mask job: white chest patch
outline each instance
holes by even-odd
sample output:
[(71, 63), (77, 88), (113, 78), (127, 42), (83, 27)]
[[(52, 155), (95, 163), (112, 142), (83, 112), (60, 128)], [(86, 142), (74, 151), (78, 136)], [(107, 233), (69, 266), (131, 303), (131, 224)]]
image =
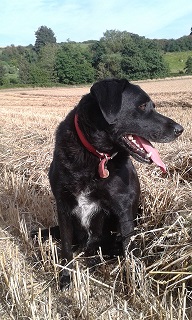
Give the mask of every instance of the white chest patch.
[(92, 202), (89, 198), (90, 191), (85, 191), (81, 193), (77, 198), (78, 205), (77, 206), (74, 210), (74, 214), (80, 219), (82, 226), (86, 228), (88, 230), (89, 228), (91, 219), (95, 213), (99, 210), (99, 203), (97, 202)]

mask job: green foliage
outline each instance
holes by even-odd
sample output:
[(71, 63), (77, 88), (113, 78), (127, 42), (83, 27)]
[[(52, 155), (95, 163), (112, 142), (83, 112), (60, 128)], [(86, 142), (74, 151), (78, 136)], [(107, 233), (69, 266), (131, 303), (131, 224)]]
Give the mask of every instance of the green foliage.
[(19, 78), (21, 83), (24, 84), (28, 84), (44, 86), (50, 85), (57, 82), (57, 78), (55, 72), (55, 68), (54, 70), (55, 64), (56, 53), (58, 49), (58, 48), (56, 44), (47, 44), (40, 49), (38, 56), (33, 53), (35, 52), (31, 49), (27, 55), (23, 56), (19, 63)]
[(14, 66), (7, 63), (9, 62), (4, 61), (0, 61), (0, 85), (3, 86), (7, 86), (13, 84), (17, 84), (18, 82), (18, 69)]
[(155, 41), (161, 49), (165, 52), (177, 52), (188, 51), (192, 50), (192, 36), (190, 35), (188, 36), (184, 36), (178, 39), (170, 39), (168, 40), (164, 39), (158, 40), (156, 39)]
[(102, 62), (102, 58), (106, 53), (106, 48), (105, 44), (101, 41), (98, 41), (94, 43), (90, 46), (90, 48), (92, 56), (92, 64), (95, 69), (97, 69), (99, 64)]
[(161, 78), (166, 77), (169, 73), (169, 69), (168, 65), (164, 62), (162, 54), (158, 49), (154, 42), (147, 40), (144, 45), (143, 48), (143, 60), (146, 62), (147, 66), (147, 78), (153, 79), (154, 78)]
[(147, 65), (146, 63), (141, 56), (135, 54), (131, 57), (127, 55), (122, 59), (122, 68), (124, 77), (134, 80), (138, 79), (147, 78)]
[(185, 68), (187, 74), (192, 74), (192, 56), (191, 56), (187, 59), (186, 63)]
[(58, 79), (57, 78), (55, 67), (56, 56), (58, 51), (58, 46), (55, 44), (53, 44), (49, 43), (41, 48), (38, 57), (38, 64), (39, 68), (43, 71), (44, 69), (44, 74), (48, 75), (47, 76), (47, 83), (56, 83)]
[(5, 74), (6, 73), (5, 68), (3, 64), (0, 64), (0, 85), (3, 85), (4, 78)]
[(122, 31), (114, 30), (107, 30), (104, 34), (100, 41), (102, 42), (105, 47), (106, 52), (111, 53), (109, 52), (117, 53), (121, 51), (122, 51), (123, 48), (125, 43), (131, 40), (131, 34), (126, 31), (120, 32)]
[(7, 46), (2, 52), (1, 56), (1, 60), (2, 60), (6, 62), (8, 62), (13, 65), (17, 64), (17, 62), (20, 56), (19, 52), (18, 47), (16, 47), (13, 45), (9, 46)]
[(35, 49), (36, 53), (39, 53), (41, 48), (47, 44), (55, 44), (56, 42), (56, 38), (52, 29), (45, 26), (42, 26), (38, 28), (38, 29), (35, 33), (36, 39), (34, 47), (34, 51)]
[(100, 79), (101, 79), (109, 77), (115, 77), (120, 78), (122, 73), (121, 66), (121, 61), (122, 59), (120, 54), (116, 53), (109, 53), (111, 54), (107, 54), (103, 55), (103, 56), (97, 67), (97, 78)]
[(99, 43), (95, 43), (92, 47), (92, 51), (94, 51), (93, 58), (94, 67), (97, 69), (97, 78), (110, 77), (125, 77), (131, 80), (151, 78), (163, 77), (168, 74), (168, 69), (162, 57), (162, 55), (156, 43), (151, 40), (146, 39), (137, 35), (126, 32), (127, 31), (122, 32), (114, 30), (110, 30), (105, 32), (103, 37), (102, 37)]
[(60, 83), (68, 84), (72, 84), (89, 83), (94, 81), (94, 69), (89, 61), (89, 53), (80, 46), (78, 44), (74, 44), (69, 42), (70, 43), (63, 44), (61, 48), (58, 50), (56, 58), (55, 67), (58, 79)]
[(50, 84), (51, 84), (51, 82), (49, 76), (49, 72), (45, 69), (41, 67), (38, 63), (34, 64), (31, 64), (30, 66), (29, 73), (29, 77), (28, 82), (33, 85), (38, 86), (38, 85), (43, 86)]
[(122, 62), (121, 64), (123, 73), (125, 77), (129, 79), (133, 79), (146, 78), (147, 76), (147, 65), (143, 58), (143, 56), (141, 48), (141, 44), (133, 38), (131, 37), (124, 40), (124, 45), (122, 49)]
[(35, 33), (36, 38), (35, 45), (30, 45), (26, 47), (12, 45), (0, 49), (0, 85), (24, 85), (47, 86), (57, 84), (76, 84), (91, 83), (98, 79), (102, 79), (108, 77), (126, 78), (129, 80), (160, 78), (170, 75), (174, 75), (184, 73), (191, 74), (191, 59), (188, 59), (191, 55), (192, 49), (192, 36), (185, 36), (176, 40), (172, 39), (150, 40), (135, 34), (125, 31), (111, 30), (107, 30), (99, 41), (92, 40), (79, 43), (68, 40), (60, 44), (56, 44), (56, 38), (53, 31), (49, 28), (41, 25)]
[(19, 69), (19, 79), (21, 84), (29, 84), (30, 82), (30, 64), (27, 60), (23, 58), (23, 59), (20, 60)]

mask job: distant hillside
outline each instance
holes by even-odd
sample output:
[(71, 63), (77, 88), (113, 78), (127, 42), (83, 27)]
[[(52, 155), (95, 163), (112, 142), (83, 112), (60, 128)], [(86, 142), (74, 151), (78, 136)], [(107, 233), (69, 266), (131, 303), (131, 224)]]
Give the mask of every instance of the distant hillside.
[[(155, 39), (148, 39), (142, 36), (125, 31), (113, 30), (107, 30), (103, 35), (99, 41), (91, 40), (78, 43), (70, 40), (58, 44), (52, 30), (45, 26), (41, 26), (36, 33), (36, 40), (34, 45), (22, 46), (16, 46), (12, 45), (4, 48), (0, 47), (0, 88), (4, 87), (19, 86), (45, 86), (93, 83), (99, 79), (114, 77), (120, 78), (124, 77), (130, 80), (138, 80), (171, 77), (185, 74), (186, 63), (188, 57), (192, 57), (192, 36), (184, 36), (176, 40), (172, 39), (168, 40), (164, 39), (159, 40)], [(188, 67), (187, 74), (192, 74), (192, 69)], [(49, 38), (46, 37), (49, 32)]]
[(183, 52), (168, 52), (164, 54), (164, 60), (168, 63), (170, 70), (170, 74), (174, 75), (181, 74), (185, 72), (185, 70), (184, 70), (187, 59), (191, 56), (192, 58), (192, 51), (187, 51)]

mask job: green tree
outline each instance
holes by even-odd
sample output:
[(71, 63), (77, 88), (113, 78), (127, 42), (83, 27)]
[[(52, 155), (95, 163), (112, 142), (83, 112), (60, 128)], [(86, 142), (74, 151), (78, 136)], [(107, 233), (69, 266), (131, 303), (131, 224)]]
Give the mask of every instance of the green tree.
[(147, 64), (144, 58), (143, 53), (143, 46), (142, 42), (139, 38), (135, 37), (131, 37), (124, 40), (124, 45), (121, 51), (122, 55), (122, 60), (121, 64), (122, 70), (124, 77), (129, 78), (127, 79), (133, 80), (147, 78), (148, 76)]
[(102, 56), (102, 61), (98, 64), (97, 69), (97, 74), (99, 79), (102, 79), (108, 77), (115, 77), (119, 78), (122, 76), (122, 72), (121, 65), (122, 58), (120, 53), (109, 53), (111, 54), (106, 54)]
[(130, 34), (125, 31), (121, 32), (117, 30), (107, 30), (104, 34), (100, 41), (94, 44), (91, 49), (93, 53), (93, 60), (92, 64), (96, 70), (96, 74), (99, 79), (107, 77), (121, 77), (123, 73), (121, 68), (122, 56), (121, 52), (122, 52), (124, 45), (125, 39), (130, 39)]
[(143, 79), (148, 78), (147, 68), (147, 64), (146, 63), (141, 56), (137, 55), (131, 56), (133, 57), (125, 56), (123, 57), (121, 65), (122, 65), (122, 69), (124, 77), (130, 79), (128, 80), (132, 80)]
[(60, 83), (71, 84), (89, 83), (94, 81), (94, 69), (89, 61), (88, 57), (88, 53), (87, 50), (80, 48), (82, 47), (78, 44), (70, 43), (71, 42), (63, 44), (62, 48), (58, 50), (56, 58), (55, 67), (56, 72)]
[(30, 65), (31, 63), (35, 63), (37, 60), (37, 55), (32, 46), (22, 47), (24, 46), (16, 46), (12, 45), (5, 48), (4, 48), (2, 52), (1, 59), (2, 60), (6, 63), (5, 68), (6, 66), (6, 79), (10, 80), (10, 83), (17, 84), (15, 83), (20, 83), (25, 84), (29, 83), (29, 75)]
[(143, 54), (143, 58), (146, 63), (147, 67), (147, 77), (152, 79), (155, 78), (161, 78), (166, 76), (169, 74), (169, 70), (168, 65), (164, 62), (163, 58), (162, 53), (158, 48), (157, 44), (154, 41), (147, 39), (144, 41), (143, 42), (143, 51), (142, 49)]
[(2, 63), (1, 65), (0, 63), (0, 85), (3, 85), (4, 81), (4, 77), (6, 72), (5, 68)]
[(124, 76), (128, 78), (133, 80), (151, 78), (163, 77), (168, 74), (168, 70), (163, 59), (161, 52), (158, 48), (157, 44), (153, 41), (133, 34), (129, 39), (127, 38), (124, 44), (122, 51), (122, 69)]
[(185, 69), (187, 74), (192, 74), (192, 57), (191, 56), (189, 57), (188, 58), (186, 62)]
[(51, 82), (49, 78), (49, 74), (46, 69), (42, 68), (38, 63), (32, 63), (34, 64), (30, 64), (29, 72), (29, 76), (28, 80), (29, 84), (31, 84), (37, 86), (45, 86), (51, 84)]
[[(4, 48), (2, 52), (1, 59), (2, 60), (6, 62), (11, 66), (13, 66), (18, 67), (19, 61), (21, 57), (24, 53), (25, 51), (24, 47), (22, 47), (20, 46), (20, 50), (19, 52), (18, 47), (12, 45)], [(21, 47), (22, 49), (21, 51)]]
[(30, 64), (24, 57), (20, 60), (19, 67), (19, 79), (20, 83), (25, 84), (29, 84), (30, 82)]
[(192, 50), (192, 39), (191, 35), (187, 36), (184, 36), (180, 38), (176, 39), (160, 40), (154, 40), (162, 47), (160, 48), (166, 52), (174, 52), (185, 51)]
[(56, 42), (56, 38), (54, 33), (51, 28), (49, 28), (45, 26), (42, 26), (38, 28), (38, 29), (35, 33), (36, 39), (34, 47), (34, 50), (38, 53), (39, 53), (41, 48), (47, 44), (55, 44)]
[(40, 69), (44, 70), (44, 74), (45, 72), (47, 75), (47, 83), (53, 83), (57, 82), (57, 75), (55, 70), (55, 66), (56, 56), (58, 49), (58, 45), (49, 43), (42, 47), (39, 53), (38, 58), (38, 65)]
[(107, 30), (104, 34), (102, 38), (100, 39), (101, 43), (104, 43), (106, 48), (107, 53), (117, 53), (122, 50), (125, 42), (131, 38), (131, 34), (129, 32), (125, 31), (122, 32), (118, 30)]
[(97, 69), (97, 68), (99, 64), (100, 62), (101, 64), (102, 58), (106, 53), (106, 47), (104, 43), (100, 41), (98, 41), (94, 43), (90, 46), (90, 48), (92, 56), (92, 64), (95, 69)]

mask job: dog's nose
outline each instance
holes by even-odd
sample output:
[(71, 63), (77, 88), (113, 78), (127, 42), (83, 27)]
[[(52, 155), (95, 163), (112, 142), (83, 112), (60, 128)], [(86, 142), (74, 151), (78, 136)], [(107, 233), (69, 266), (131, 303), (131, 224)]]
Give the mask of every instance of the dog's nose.
[(174, 132), (176, 136), (180, 136), (184, 130), (184, 128), (180, 125), (179, 124), (175, 124), (174, 128)]

